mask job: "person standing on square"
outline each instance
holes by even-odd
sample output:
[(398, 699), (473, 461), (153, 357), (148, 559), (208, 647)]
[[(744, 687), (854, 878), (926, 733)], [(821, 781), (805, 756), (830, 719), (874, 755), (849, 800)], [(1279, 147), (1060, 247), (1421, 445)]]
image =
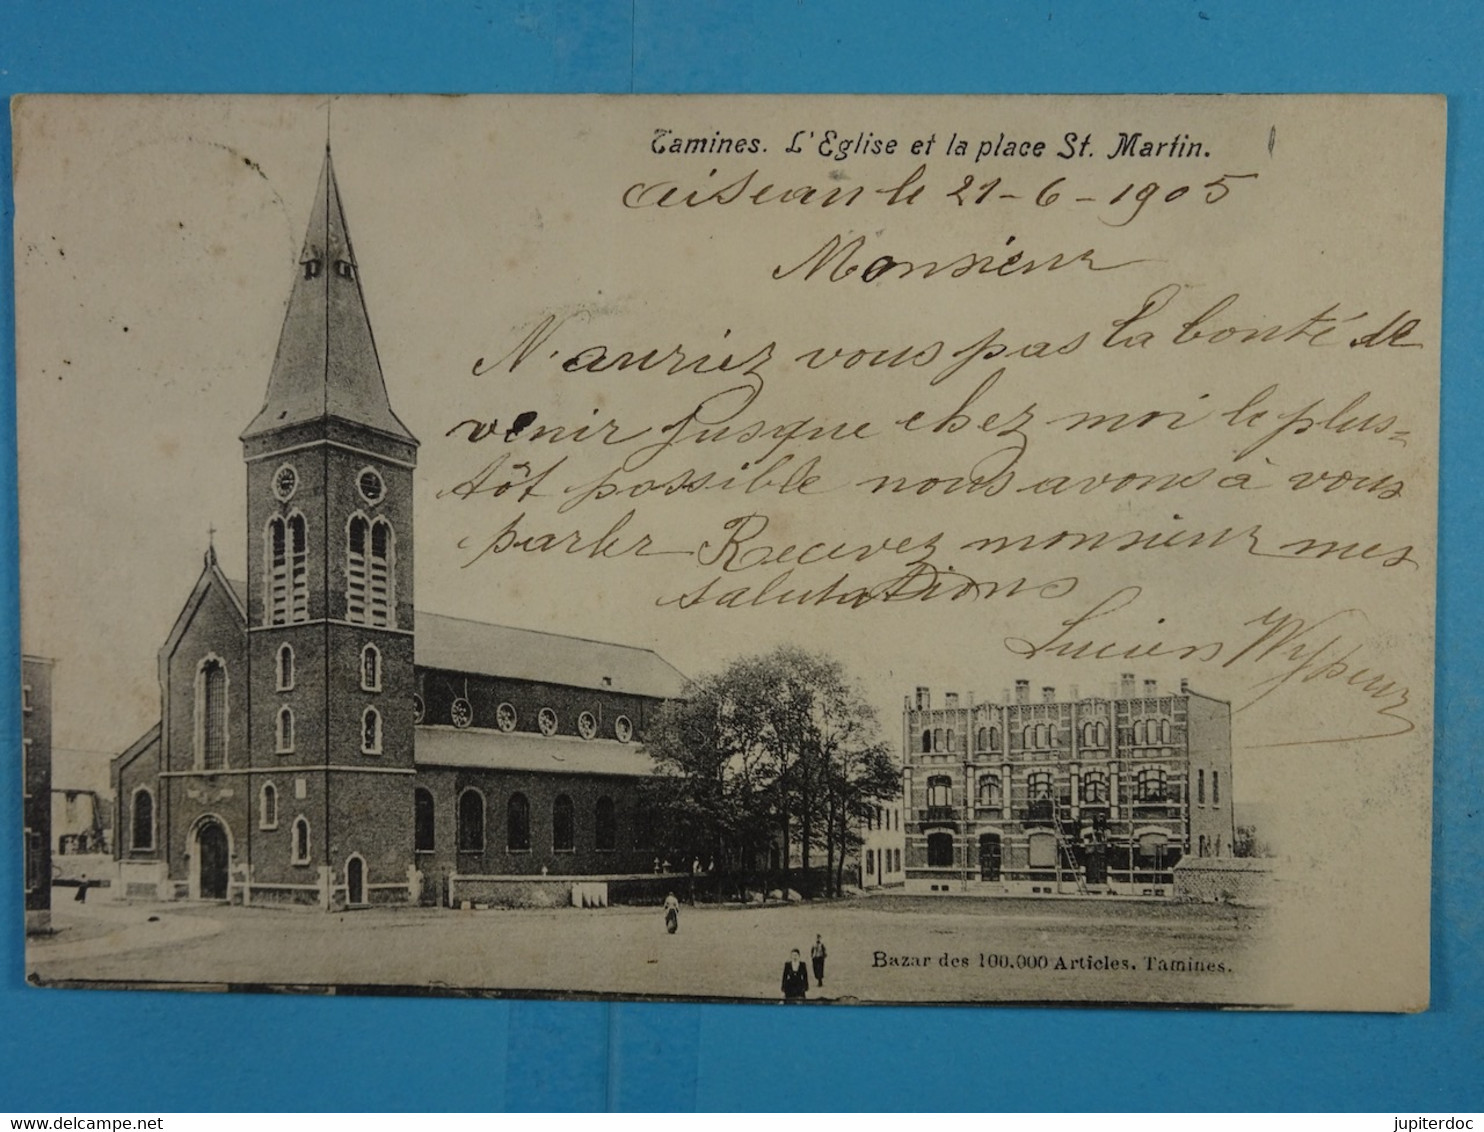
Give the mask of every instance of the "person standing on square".
[(822, 987), (824, 982), (825, 961), (827, 952), (821, 936), (817, 934), (816, 939), (811, 948), (811, 958), (816, 986)]
[(781, 989), (785, 1003), (805, 1002), (809, 984), (808, 971), (803, 962), (798, 949), (793, 949), (789, 960), (785, 965), (782, 976)]

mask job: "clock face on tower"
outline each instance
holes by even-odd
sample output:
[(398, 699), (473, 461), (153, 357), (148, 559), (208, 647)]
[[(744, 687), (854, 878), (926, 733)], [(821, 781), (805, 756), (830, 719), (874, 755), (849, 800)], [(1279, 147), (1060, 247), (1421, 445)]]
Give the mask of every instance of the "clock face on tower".
[(373, 469), (367, 468), (361, 472), (358, 481), (358, 489), (362, 497), (369, 503), (373, 504), (380, 501), (384, 493), (384, 484), (379, 474)]
[(273, 490), (276, 497), (282, 501), (286, 501), (292, 497), (297, 487), (298, 479), (296, 470), (290, 465), (285, 464), (275, 472), (273, 480)]

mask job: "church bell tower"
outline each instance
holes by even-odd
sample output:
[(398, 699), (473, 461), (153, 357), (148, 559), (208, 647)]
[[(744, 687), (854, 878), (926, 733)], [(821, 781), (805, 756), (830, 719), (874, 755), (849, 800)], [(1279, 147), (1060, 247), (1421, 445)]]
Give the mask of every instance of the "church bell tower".
[(282, 898), (352, 906), (405, 897), (413, 861), (414, 690), (413, 477), (418, 443), (390, 407), (328, 146), (263, 405), (241, 436), (247, 468), (249, 779), (257, 816), (250, 824), (249, 858), (254, 899)]

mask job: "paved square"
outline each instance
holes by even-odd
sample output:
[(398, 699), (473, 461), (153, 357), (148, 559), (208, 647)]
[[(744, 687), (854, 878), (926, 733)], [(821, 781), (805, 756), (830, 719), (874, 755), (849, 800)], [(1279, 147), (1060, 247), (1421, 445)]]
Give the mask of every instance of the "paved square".
[(86, 982), (253, 986), (382, 986), (738, 999), (777, 1000), (783, 963), (792, 947), (807, 955), (817, 932), (829, 948), (824, 988), (811, 987), (810, 997), (850, 1001), (1061, 1001), (1236, 1004), (1262, 1001), (1253, 992), (1265, 917), (1260, 911), (1207, 905), (878, 896), (829, 903), (683, 908), (678, 934), (668, 935), (655, 908), (456, 911), (433, 909), (378, 909), (339, 914), (213, 905), (64, 905), (56, 917), (57, 935), (30, 943), (28, 967), (37, 983)]

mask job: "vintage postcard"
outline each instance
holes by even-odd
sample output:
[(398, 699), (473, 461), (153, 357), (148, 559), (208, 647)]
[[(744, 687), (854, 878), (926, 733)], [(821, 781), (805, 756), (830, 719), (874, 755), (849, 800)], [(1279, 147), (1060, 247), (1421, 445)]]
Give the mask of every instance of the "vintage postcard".
[(1431, 757), (1445, 105), (1432, 97), (38, 97), (13, 105), (24, 716), (28, 977), (39, 986), (246, 988), (804, 1002), (1083, 1003), (1415, 1012), (1428, 1006)]

